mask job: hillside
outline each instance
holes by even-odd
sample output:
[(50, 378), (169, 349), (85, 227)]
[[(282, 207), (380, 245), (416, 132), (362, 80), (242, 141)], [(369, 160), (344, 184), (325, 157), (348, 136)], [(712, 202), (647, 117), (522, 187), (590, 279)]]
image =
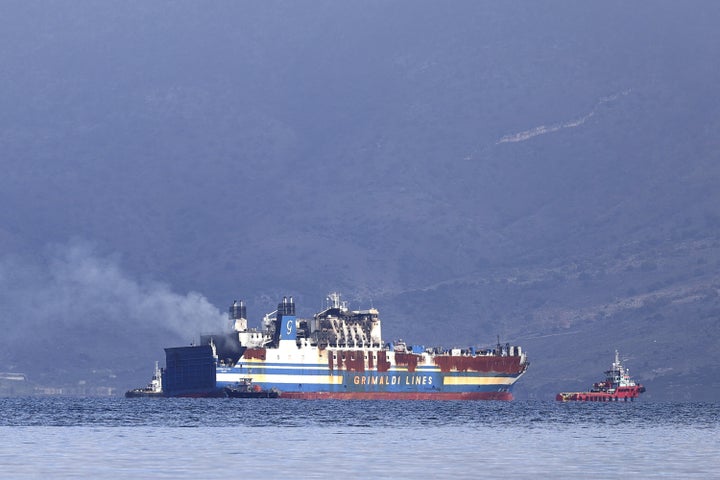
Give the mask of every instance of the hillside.
[(90, 382), (124, 388), (143, 382), (165, 346), (184, 344), (224, 323), (222, 313), (233, 299), (243, 298), (256, 322), (284, 295), (295, 295), (302, 315), (312, 315), (328, 291), (340, 291), (357, 307), (375, 304), (383, 318), (386, 338), (411, 337), (428, 344), (493, 343), (497, 336), (524, 344), (533, 364), (517, 390), (520, 398), (550, 398), (556, 389), (585, 388), (608, 366), (616, 347), (654, 400), (714, 398), (720, 387), (717, 383), (720, 198), (719, 32), (720, 6), (708, 1), (685, 7), (672, 2), (606, 2), (596, 5), (402, 2), (222, 3), (211, 6), (183, 2), (108, 2), (90, 6), (11, 3), (0, 20), (0, 166), (0, 324), (3, 328), (0, 371), (21, 371), (42, 384)]

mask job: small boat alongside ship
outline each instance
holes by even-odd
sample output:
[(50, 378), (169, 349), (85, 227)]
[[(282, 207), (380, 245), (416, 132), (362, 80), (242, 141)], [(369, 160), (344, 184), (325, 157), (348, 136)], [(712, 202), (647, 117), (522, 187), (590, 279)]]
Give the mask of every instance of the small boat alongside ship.
[(234, 385), (224, 387), (224, 391), (227, 397), (232, 398), (278, 398), (280, 393), (276, 388), (268, 389), (270, 390), (264, 389), (258, 385), (252, 385), (252, 378), (242, 378)]
[(611, 369), (605, 372), (606, 378), (604, 381), (595, 383), (589, 391), (583, 392), (561, 392), (556, 395), (556, 400), (561, 402), (576, 401), (605, 402), (622, 401), (632, 401), (645, 391), (645, 387), (632, 379), (629, 374), (629, 370), (623, 366), (620, 360), (618, 351), (616, 349), (615, 354), (615, 360), (612, 364)]
[(125, 393), (126, 398), (155, 397), (163, 397), (164, 395), (162, 388), (162, 371), (159, 367), (158, 362), (155, 362), (155, 369), (151, 380), (147, 386), (130, 390)]

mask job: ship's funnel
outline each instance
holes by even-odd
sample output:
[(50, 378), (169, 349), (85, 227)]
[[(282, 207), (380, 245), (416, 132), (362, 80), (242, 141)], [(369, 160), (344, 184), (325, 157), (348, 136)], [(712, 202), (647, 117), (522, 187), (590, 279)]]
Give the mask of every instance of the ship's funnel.
[(292, 297), (290, 297), (290, 301), (288, 301), (288, 297), (284, 296), (282, 302), (278, 304), (277, 312), (277, 316), (278, 320), (281, 316), (288, 315), (295, 315), (295, 306), (293, 302)]
[(242, 300), (239, 301), (235, 300), (229, 309), (229, 316), (230, 320), (245, 319), (247, 318), (246, 311), (246, 307)]

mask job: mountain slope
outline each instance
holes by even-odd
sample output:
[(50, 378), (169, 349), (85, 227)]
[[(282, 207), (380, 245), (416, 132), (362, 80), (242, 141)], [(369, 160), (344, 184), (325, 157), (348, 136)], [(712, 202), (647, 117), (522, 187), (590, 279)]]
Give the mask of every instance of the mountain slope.
[[(14, 332), (4, 340), (0, 369), (22, 368), (36, 378), (80, 380), (100, 364), (112, 370), (103, 381), (123, 385), (163, 354), (160, 349), (223, 323), (220, 312), (232, 299), (243, 297), (257, 320), (284, 295), (294, 295), (304, 315), (311, 315), (329, 290), (341, 290), (358, 308), (372, 302), (384, 315), (387, 338), (412, 336), (425, 343), (493, 343), (496, 335), (525, 342), (534, 364), (517, 393), (547, 397), (567, 382), (584, 384), (604, 369), (615, 347), (629, 355), (629, 366), (661, 387), (648, 389), (653, 398), (676, 398), (672, 385), (694, 382), (687, 390), (693, 398), (718, 389), (705, 373), (717, 371), (713, 325), (717, 318), (720, 146), (717, 4), (703, 1), (690, 8), (671, 2), (610, 2), (580, 8), (557, 3), (439, 5), (432, 2), (327, 2), (260, 5), (130, 2), (48, 8), (33, 4), (9, 4), (0, 22), (0, 165), (0, 249), (1, 326)], [(87, 263), (108, 274), (96, 282), (82, 280)], [(53, 355), (43, 366), (34, 361), (37, 337), (43, 355)], [(131, 322), (120, 315), (139, 303), (155, 307), (132, 310)], [(44, 295), (52, 308), (28, 308)], [(76, 270), (76, 275), (58, 275), (58, 264)]]

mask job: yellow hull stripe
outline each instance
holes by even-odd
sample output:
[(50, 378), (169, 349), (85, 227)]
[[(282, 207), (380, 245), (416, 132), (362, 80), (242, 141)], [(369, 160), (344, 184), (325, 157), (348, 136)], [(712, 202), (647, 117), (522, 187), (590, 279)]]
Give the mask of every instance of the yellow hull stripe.
[(515, 377), (461, 377), (445, 376), (443, 383), (445, 385), (511, 385), (518, 379)]

